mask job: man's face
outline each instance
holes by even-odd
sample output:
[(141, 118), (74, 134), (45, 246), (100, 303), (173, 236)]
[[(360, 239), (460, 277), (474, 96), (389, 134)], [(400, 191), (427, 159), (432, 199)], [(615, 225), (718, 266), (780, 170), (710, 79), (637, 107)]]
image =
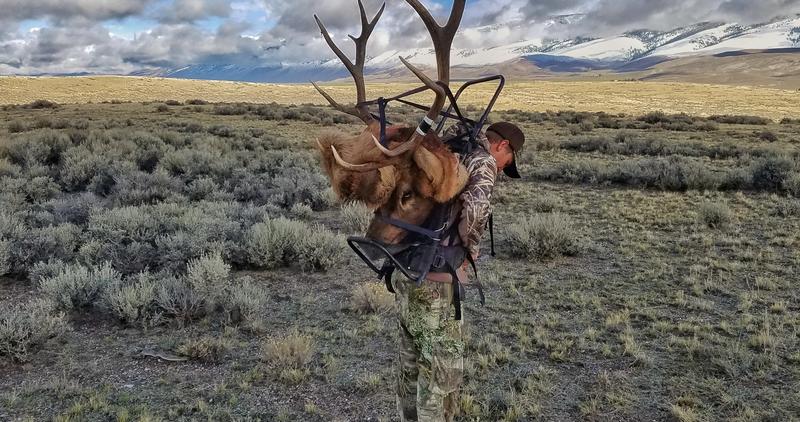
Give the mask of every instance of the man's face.
[(490, 153), (494, 158), (496, 160), (498, 173), (500, 172), (513, 162), (514, 158), (513, 151), (508, 141), (509, 140), (499, 139), (501, 140), (496, 140), (490, 143)]

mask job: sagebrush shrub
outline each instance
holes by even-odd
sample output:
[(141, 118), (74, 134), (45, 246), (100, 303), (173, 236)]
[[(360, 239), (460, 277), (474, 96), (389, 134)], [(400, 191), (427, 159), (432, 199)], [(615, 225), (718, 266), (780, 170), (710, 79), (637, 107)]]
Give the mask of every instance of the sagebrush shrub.
[(30, 103), (23, 106), (24, 108), (35, 109), (54, 109), (60, 106), (56, 103), (48, 100), (40, 99), (41, 100), (36, 100)]
[(67, 268), (68, 264), (59, 259), (50, 258), (46, 261), (40, 261), (34, 264), (32, 268), (28, 272), (28, 279), (36, 285), (39, 285), (42, 279), (54, 277), (65, 270)]
[(775, 133), (771, 131), (766, 130), (757, 133), (759, 140), (767, 142), (774, 142), (778, 141), (778, 137)]
[(302, 269), (314, 271), (325, 271), (333, 267), (340, 261), (344, 251), (342, 239), (337, 235), (331, 232), (320, 225), (305, 229), (306, 233), (301, 239), (296, 252), (299, 263)]
[(40, 283), (40, 291), (55, 303), (58, 309), (69, 310), (93, 305), (108, 287), (121, 282), (121, 275), (111, 268), (111, 264), (107, 262), (98, 267), (90, 268), (75, 264), (67, 266), (55, 276), (42, 279)]
[(61, 197), (49, 201), (42, 205), (53, 214), (53, 222), (56, 224), (71, 223), (80, 226), (86, 225), (92, 212), (102, 207), (102, 202), (97, 196), (89, 192)]
[(11, 140), (5, 147), (5, 153), (12, 163), (20, 165), (24, 167), (32, 167), (38, 165), (43, 165), (48, 166), (60, 163), (62, 153), (68, 149), (72, 144), (71, 140), (68, 135), (56, 130), (45, 129), (26, 133), (19, 136)]
[(535, 214), (511, 225), (508, 229), (508, 240), (512, 255), (519, 257), (546, 259), (565, 255), (570, 256), (579, 253), (581, 246), (579, 237), (575, 230), (573, 221), (567, 215), (559, 213), (551, 213), (549, 214)]
[(538, 213), (549, 213), (554, 211), (559, 205), (559, 199), (553, 195), (548, 194), (536, 197), (531, 201), (531, 210)]
[(334, 266), (339, 260), (343, 252), (342, 243), (338, 236), (321, 226), (310, 227), (303, 223), (281, 217), (277, 219), (268, 219), (262, 223), (256, 224), (249, 229), (245, 243), (250, 263), (255, 266), (265, 268), (275, 268), (289, 266), (296, 262), (301, 268), (313, 270), (326, 270)]
[(791, 173), (787, 176), (783, 183), (783, 187), (790, 195), (795, 197), (800, 198), (800, 171)]
[(213, 309), (218, 305), (223, 304), (230, 291), (231, 286), (230, 277), (230, 266), (222, 258), (219, 252), (214, 252), (203, 256), (197, 259), (192, 260), (187, 264), (186, 279), (191, 287), (200, 295), (206, 303), (209, 309)]
[(11, 246), (11, 242), (4, 240), (0, 239), (0, 276), (3, 276), (11, 272), (12, 266)]
[(8, 127), (7, 128), (9, 133), (19, 133), (28, 130), (28, 126), (25, 122), (18, 120), (13, 120), (8, 123)]
[(795, 163), (790, 157), (782, 155), (774, 155), (757, 160), (752, 166), (752, 182), (754, 187), (760, 190), (777, 191), (783, 189), (783, 185), (795, 168)]
[(15, 361), (25, 361), (29, 355), (36, 347), (40, 346), (49, 339), (59, 336), (68, 330), (68, 325), (64, 314), (57, 311), (55, 304), (48, 300), (36, 299), (29, 302), (0, 307), (0, 355)]
[(284, 218), (268, 219), (262, 223), (253, 225), (249, 230), (245, 241), (250, 261), (252, 265), (269, 269), (290, 265), (296, 257), (296, 247), (305, 232), (305, 224)]
[(21, 167), (13, 163), (6, 158), (0, 158), (0, 178), (5, 177), (10, 177), (14, 178), (19, 177), (21, 171)]
[(733, 219), (734, 214), (726, 204), (718, 202), (710, 202), (706, 201), (701, 204), (698, 210), (698, 221), (702, 224), (711, 228), (723, 228), (729, 225)]
[(157, 281), (153, 275), (149, 273), (142, 272), (110, 286), (104, 291), (103, 301), (106, 308), (114, 315), (123, 322), (130, 325), (136, 325), (147, 326), (152, 323), (155, 311)]
[(71, 261), (75, 258), (77, 249), (81, 241), (82, 230), (79, 226), (69, 223), (54, 226), (51, 225), (39, 228), (29, 228), (15, 239), (12, 253), (17, 266), (15, 272), (24, 273), (36, 263), (40, 261), (46, 261), (52, 259), (57, 259), (65, 261)]
[(205, 314), (206, 307), (203, 298), (193, 288), (185, 278), (169, 277), (165, 277), (159, 281), (156, 292), (156, 302), (159, 308), (165, 315), (176, 319), (179, 323), (184, 324), (201, 317)]
[(345, 233), (354, 234), (356, 233), (361, 234), (365, 233), (373, 217), (373, 211), (363, 204), (359, 202), (351, 202), (341, 206), (342, 225), (342, 229)]
[(351, 291), (350, 308), (356, 312), (363, 314), (378, 313), (383, 313), (393, 309), (394, 305), (394, 299), (393, 295), (389, 293), (384, 285), (380, 283), (370, 282), (366, 282), (355, 285)]
[(290, 209), (290, 213), (295, 217), (305, 220), (310, 219), (315, 214), (312, 208), (306, 204), (300, 203), (295, 203)]
[(262, 332), (266, 330), (267, 311), (266, 306), (268, 302), (268, 294), (266, 290), (252, 281), (249, 277), (245, 277), (239, 285), (233, 287), (226, 306), (229, 318), (234, 322), (243, 322), (246, 327), (252, 331), (257, 332)]
[(60, 192), (60, 188), (50, 176), (37, 176), (39, 177), (34, 177), (28, 180), (23, 189), (27, 197), (31, 202), (38, 203), (46, 201), (56, 196)]
[(800, 200), (790, 199), (776, 198), (776, 205), (772, 213), (781, 217), (800, 217)]

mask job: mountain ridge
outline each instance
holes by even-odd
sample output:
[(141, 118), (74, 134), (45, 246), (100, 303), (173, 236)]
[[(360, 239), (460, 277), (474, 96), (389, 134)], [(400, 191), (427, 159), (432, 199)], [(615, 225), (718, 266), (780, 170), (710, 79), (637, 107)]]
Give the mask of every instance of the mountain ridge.
[[(560, 74), (598, 71), (619, 72), (643, 71), (666, 61), (696, 57), (712, 57), (718, 54), (752, 50), (764, 51), (800, 48), (800, 14), (772, 19), (767, 22), (747, 25), (721, 22), (701, 22), (666, 31), (639, 29), (605, 37), (579, 36), (569, 38), (547, 37), (535, 37), (478, 48), (470, 47), (454, 48), (451, 55), (455, 73), (481, 74), (500, 67), (517, 69), (510, 76), (517, 78), (555, 76)], [(325, 82), (348, 77), (348, 73), (337, 59), (329, 59), (276, 65), (248, 66), (229, 64), (193, 64), (171, 69), (155, 68), (130, 73), (135, 76), (154, 76), (191, 79), (289, 83), (313, 80)], [(390, 50), (368, 58), (365, 72), (368, 77), (380, 79), (380, 75), (396, 74), (405, 70), (398, 59), (398, 55), (423, 68), (435, 67), (435, 56), (431, 47), (399, 50)], [(579, 24), (584, 15), (560, 15), (537, 23), (513, 22), (460, 29), (460, 36), (466, 39), (496, 39), (495, 34), (524, 25), (532, 25), (532, 32), (564, 32)], [(520, 65), (520, 59), (529, 62), (532, 66)]]

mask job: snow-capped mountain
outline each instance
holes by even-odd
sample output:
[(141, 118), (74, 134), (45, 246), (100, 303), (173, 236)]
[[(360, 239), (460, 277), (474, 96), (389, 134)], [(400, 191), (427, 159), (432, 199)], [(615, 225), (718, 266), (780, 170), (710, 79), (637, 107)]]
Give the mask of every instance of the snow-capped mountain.
[[(670, 59), (697, 56), (710, 56), (745, 50), (800, 49), (800, 15), (775, 19), (766, 23), (751, 25), (742, 25), (734, 23), (704, 22), (668, 31), (637, 30), (614, 36), (561, 38), (557, 36), (527, 36), (521, 39), (508, 39), (521, 33), (534, 34), (549, 34), (570, 33), (569, 29), (580, 23), (583, 15), (565, 15), (538, 22), (516, 22), (461, 29), (456, 37), (469, 41), (472, 45), (481, 44), (483, 40), (505, 40), (477, 48), (453, 48), (451, 55), (452, 67), (459, 68), (491, 67), (520, 60), (529, 62), (539, 68), (554, 72), (602, 69), (621, 70), (634, 70)], [(310, 80), (326, 81), (348, 76), (338, 59), (325, 61), (255, 67), (228, 65), (192, 65), (177, 69), (165, 70), (157, 69), (145, 73), (171, 77), (201, 79), (216, 79), (261, 82), (304, 82)], [(368, 74), (391, 74), (402, 66), (397, 56), (402, 56), (414, 64), (429, 67), (435, 66), (435, 55), (432, 48), (389, 50), (368, 59), (366, 66)]]

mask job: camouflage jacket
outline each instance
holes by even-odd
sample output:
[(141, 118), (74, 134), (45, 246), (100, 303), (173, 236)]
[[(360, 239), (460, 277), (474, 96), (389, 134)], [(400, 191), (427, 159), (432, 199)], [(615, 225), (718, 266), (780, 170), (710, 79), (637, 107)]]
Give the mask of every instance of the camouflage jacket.
[[(474, 258), (478, 257), (480, 244), (491, 210), (490, 199), (497, 176), (497, 167), (496, 162), (489, 152), (489, 143), (484, 133), (478, 135), (477, 140), (480, 146), (461, 159), (469, 173), (469, 179), (459, 198), (460, 205), (455, 212), (460, 211), (460, 215), (452, 216), (458, 219), (458, 229), (460, 240)], [(443, 138), (447, 138), (466, 131), (463, 125), (459, 123), (452, 126), (444, 133)]]

